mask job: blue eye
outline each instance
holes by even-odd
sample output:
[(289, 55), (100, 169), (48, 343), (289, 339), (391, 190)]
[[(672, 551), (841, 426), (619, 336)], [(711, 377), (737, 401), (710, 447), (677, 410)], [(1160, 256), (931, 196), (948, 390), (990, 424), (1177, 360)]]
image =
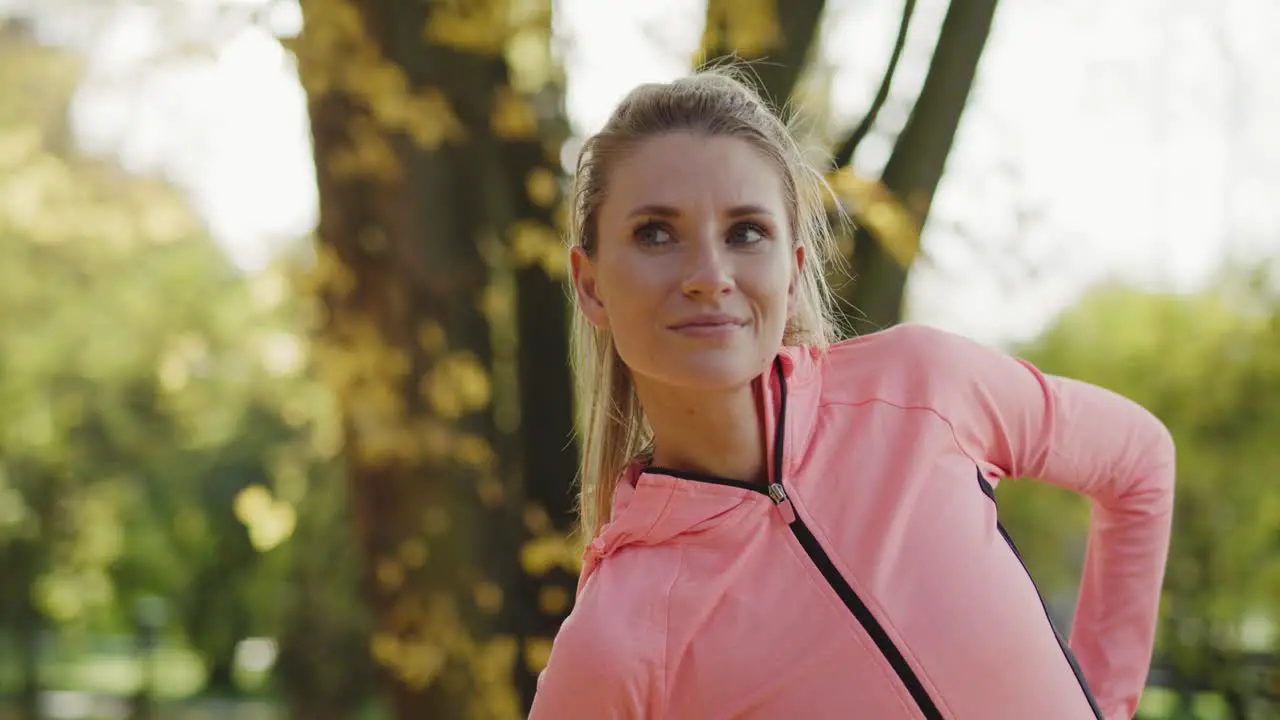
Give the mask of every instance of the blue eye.
[(729, 237), (730, 242), (741, 245), (753, 245), (765, 239), (767, 234), (761, 226), (753, 223), (741, 223), (736, 225), (730, 230)]
[(641, 245), (660, 245), (668, 243), (672, 240), (671, 233), (659, 223), (651, 222), (642, 225), (634, 231), (633, 236)]

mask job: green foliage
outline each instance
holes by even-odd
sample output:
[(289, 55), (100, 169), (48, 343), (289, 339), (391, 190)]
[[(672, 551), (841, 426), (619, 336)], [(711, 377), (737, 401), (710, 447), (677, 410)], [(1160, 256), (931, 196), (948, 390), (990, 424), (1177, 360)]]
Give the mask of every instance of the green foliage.
[[(134, 633), (140, 601), (153, 596), (167, 600), (165, 629), (201, 652), (215, 690), (232, 691), (235, 644), (248, 636), (277, 634), (283, 610), (301, 600), (291, 590), (289, 569), (296, 552), (289, 540), (314, 489), (327, 498), (342, 484), (335, 462), (338, 434), (328, 395), (313, 377), (306, 335), (310, 309), (295, 286), (299, 269), (291, 258), (250, 276), (230, 265), (175, 187), (158, 180), (128, 175), (108, 161), (82, 156), (66, 135), (64, 119), (80, 66), (74, 57), (11, 33), (0, 46), (0, 426), (0, 603), (0, 638), (24, 636), (41, 627), (63, 634)], [(313, 575), (307, 586), (338, 627), (361, 615), (327, 599), (333, 590), (353, 586), (356, 570), (347, 563)], [(309, 543), (297, 552), (333, 550), (327, 528), (346, 519), (331, 509), (310, 522)]]

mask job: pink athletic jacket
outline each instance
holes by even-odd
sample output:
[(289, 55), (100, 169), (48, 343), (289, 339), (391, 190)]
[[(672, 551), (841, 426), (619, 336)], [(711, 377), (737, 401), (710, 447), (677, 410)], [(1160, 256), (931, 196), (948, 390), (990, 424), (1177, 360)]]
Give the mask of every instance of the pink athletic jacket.
[[(1099, 387), (1041, 373), (1026, 363), (937, 329), (907, 325), (837, 344), (826, 353), (787, 347), (758, 385), (772, 447), (768, 487), (650, 467), (633, 469), (619, 484), (611, 523), (588, 545), (574, 609), (557, 636), (529, 717), (533, 720), (649, 718), (674, 720), (783, 719), (1113, 720), (1132, 717), (1147, 677), (1171, 525), (1175, 450), (1165, 426), (1138, 405)], [(1069, 646), (1053, 628), (1037, 589), (998, 520), (992, 485), (1005, 477), (1033, 477), (1086, 494), (1094, 505), (1082, 584)]]

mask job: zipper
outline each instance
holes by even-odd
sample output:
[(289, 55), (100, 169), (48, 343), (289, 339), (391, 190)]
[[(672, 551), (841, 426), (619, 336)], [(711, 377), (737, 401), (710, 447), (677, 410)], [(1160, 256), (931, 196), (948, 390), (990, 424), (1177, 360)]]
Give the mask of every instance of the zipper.
[[(1073, 653), (1054, 623), (1046, 602), (1014, 541), (1001, 522), (997, 519), (996, 526), (997, 530), (1022, 566), (1042, 606), (1051, 631), (1076, 678), (1096, 719), (1104, 720), (1104, 716), (1089, 687), (1082, 671)], [(994, 489), (978, 469), (977, 474), (980, 488), (993, 504), (997, 505)]]
[(773, 464), (767, 489), (755, 483), (749, 483), (697, 473), (653, 466), (648, 466), (647, 471), (703, 482), (746, 489), (769, 497), (810, 559), (855, 618), (869, 635), (908, 691), (926, 720), (946, 720), (905, 658), (879, 622), (834, 565), (813, 534), (796, 513), (782, 481), (787, 393), (786, 382), (780, 357), (775, 357), (774, 368), (779, 380), (780, 397), (774, 436)]
[(826, 580), (871, 638), (900, 679), (927, 720), (943, 720), (943, 716), (918, 677), (882, 626), (834, 565), (825, 551), (810, 530), (798, 516), (784, 487), (780, 482), (774, 482), (768, 486), (767, 492), (799, 543)]

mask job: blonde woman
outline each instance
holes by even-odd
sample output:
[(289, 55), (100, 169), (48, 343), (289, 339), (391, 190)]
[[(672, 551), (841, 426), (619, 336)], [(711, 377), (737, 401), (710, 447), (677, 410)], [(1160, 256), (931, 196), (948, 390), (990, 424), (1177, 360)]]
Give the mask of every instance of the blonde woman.
[[(1168, 430), (1144, 408), (1098, 387), (1042, 373), (1025, 363), (937, 329), (908, 325), (836, 343), (823, 267), (831, 251), (818, 178), (804, 163), (785, 126), (742, 84), (714, 73), (636, 88), (583, 149), (578, 164), (571, 263), (577, 303), (576, 360), (582, 416), (581, 518), (588, 542), (574, 610), (556, 637), (530, 718), (783, 719), (1114, 720), (1133, 716), (1148, 671), (1172, 514), (1175, 451)], [(1002, 478), (1029, 476), (1083, 493), (1092, 500), (1093, 514), (1081, 590), (1069, 644), (1054, 628), (1032, 580), (998, 522), (992, 487)]]

